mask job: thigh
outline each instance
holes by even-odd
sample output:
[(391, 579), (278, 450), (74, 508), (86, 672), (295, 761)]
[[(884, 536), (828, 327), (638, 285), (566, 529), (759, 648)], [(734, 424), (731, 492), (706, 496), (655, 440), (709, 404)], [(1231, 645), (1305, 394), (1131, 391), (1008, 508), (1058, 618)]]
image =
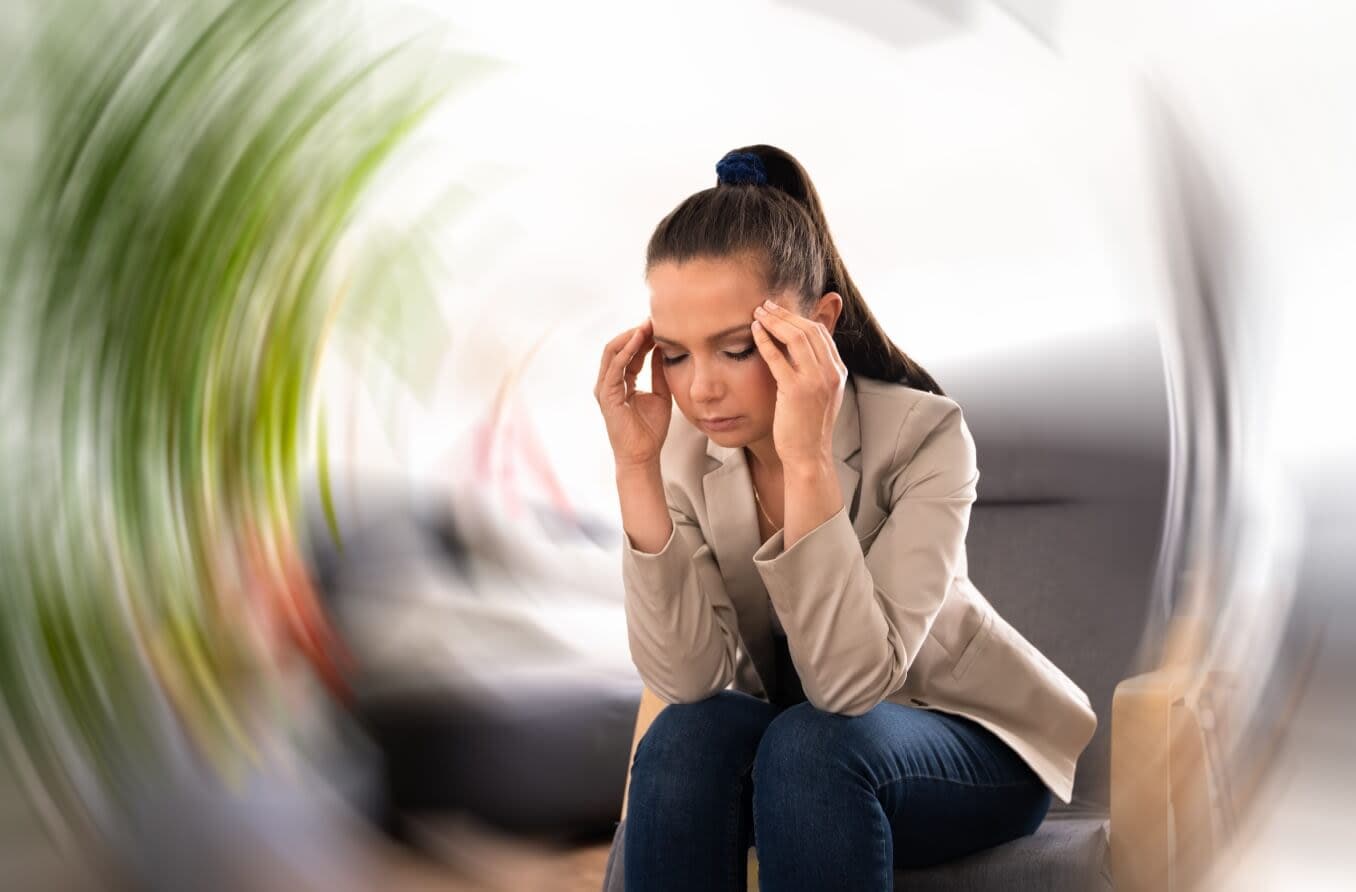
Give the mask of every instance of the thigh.
[(834, 826), (855, 826), (852, 819), (870, 817), (856, 814), (859, 802), (889, 824), (895, 867), (921, 866), (945, 861), (1035, 832), (1049, 807), (1050, 795), (1043, 782), (1013, 750), (981, 725), (957, 716), (884, 702), (862, 716), (850, 717), (825, 713), (804, 702), (783, 712), (766, 732), (758, 755), (757, 784), (778, 789), (777, 797), (803, 797), (806, 805), (828, 808)]
[(743, 890), (746, 856), (751, 836), (750, 774), (761, 736), (776, 714), (775, 706), (740, 692), (724, 691), (697, 703), (670, 705), (661, 710), (638, 745), (631, 775), (623, 866), (625, 888), (666, 892), (670, 890)]
[(1016, 752), (991, 732), (967, 718), (889, 703), (883, 703), (870, 713), (864, 730), (879, 744), (868, 748), (880, 803), (892, 829), (895, 867), (919, 867), (943, 862), (1034, 833), (1044, 818), (1052, 799), (1048, 788)]

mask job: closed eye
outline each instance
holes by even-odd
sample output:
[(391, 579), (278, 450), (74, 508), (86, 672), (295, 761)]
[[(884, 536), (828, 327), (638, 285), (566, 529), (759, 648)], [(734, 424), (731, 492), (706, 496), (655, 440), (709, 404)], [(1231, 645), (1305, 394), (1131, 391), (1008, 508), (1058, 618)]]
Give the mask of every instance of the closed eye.
[[(735, 361), (742, 361), (746, 360), (752, 356), (756, 350), (756, 345), (752, 345), (745, 350), (736, 352), (726, 351), (722, 351), (725, 356)], [(687, 357), (687, 353), (675, 356), (662, 356), (662, 360), (665, 365), (674, 365), (684, 361)]]

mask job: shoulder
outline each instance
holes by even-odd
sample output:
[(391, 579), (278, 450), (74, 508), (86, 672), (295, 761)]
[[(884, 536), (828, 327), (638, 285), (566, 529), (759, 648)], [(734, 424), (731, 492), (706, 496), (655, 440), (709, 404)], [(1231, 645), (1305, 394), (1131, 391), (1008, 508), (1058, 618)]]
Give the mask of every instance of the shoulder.
[(976, 449), (962, 407), (951, 398), (902, 385), (854, 376), (863, 442), (864, 461), (876, 461), (888, 475), (898, 474), (914, 480), (942, 471), (969, 476), (976, 470)]

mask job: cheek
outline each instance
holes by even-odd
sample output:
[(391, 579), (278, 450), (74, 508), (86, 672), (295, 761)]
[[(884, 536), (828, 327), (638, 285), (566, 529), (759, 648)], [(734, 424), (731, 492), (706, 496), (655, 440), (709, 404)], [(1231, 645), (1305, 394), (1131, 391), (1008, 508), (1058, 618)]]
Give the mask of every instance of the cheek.
[(691, 362), (685, 362), (674, 366), (666, 366), (664, 372), (666, 380), (676, 402), (685, 415), (691, 418), (690, 401), (691, 376), (689, 370)]
[(744, 363), (739, 375), (741, 391), (750, 404), (750, 408), (757, 408), (768, 414), (772, 413), (776, 392), (776, 382), (768, 366), (761, 360), (751, 359)]

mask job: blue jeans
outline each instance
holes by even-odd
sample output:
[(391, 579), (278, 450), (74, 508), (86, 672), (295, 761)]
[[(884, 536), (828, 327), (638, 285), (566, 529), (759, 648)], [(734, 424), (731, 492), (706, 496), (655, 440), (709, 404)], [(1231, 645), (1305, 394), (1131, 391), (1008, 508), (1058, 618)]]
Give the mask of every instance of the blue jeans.
[(895, 867), (932, 865), (1035, 832), (1052, 801), (1048, 788), (1014, 751), (986, 729), (965, 718), (885, 702), (858, 718), (821, 712), (806, 701), (784, 709), (740, 692), (724, 691), (699, 703), (672, 705), (662, 710), (639, 744), (632, 769), (624, 843), (624, 879), (627, 892), (745, 890), (749, 845), (757, 849), (762, 890), (892, 890)]

